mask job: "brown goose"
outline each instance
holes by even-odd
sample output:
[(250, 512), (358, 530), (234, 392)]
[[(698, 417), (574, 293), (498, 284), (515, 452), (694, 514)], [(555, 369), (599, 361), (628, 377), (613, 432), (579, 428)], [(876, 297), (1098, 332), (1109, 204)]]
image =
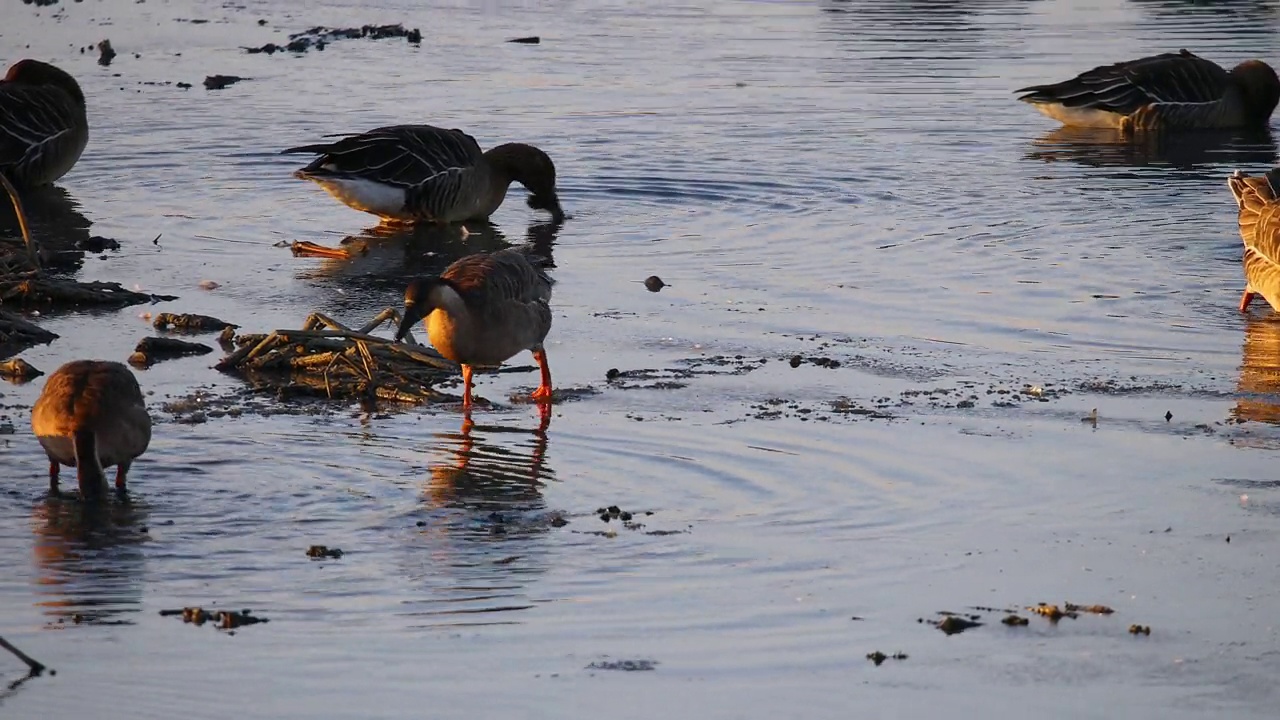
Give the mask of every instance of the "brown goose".
[(60, 465), (75, 466), (82, 497), (92, 497), (99, 494), (105, 481), (104, 467), (117, 466), (115, 485), (118, 491), (125, 491), (127, 473), (132, 461), (147, 449), (151, 436), (151, 421), (138, 384), (132, 372), (121, 363), (95, 360), (77, 360), (65, 364), (50, 376), (32, 410), (32, 428), (50, 460), (50, 489), (57, 493)]
[(78, 160), (88, 140), (88, 128), (85, 99), (77, 82), (66, 72), (52, 65), (32, 59), (24, 59), (11, 66), (0, 85), (0, 172), (17, 187), (33, 187), (53, 182), (67, 173)]
[(531, 193), (526, 203), (532, 208), (549, 210), (557, 223), (564, 219), (556, 191), (556, 169), (548, 155), (536, 147), (521, 143), (507, 143), (482, 152), (475, 138), (457, 129), (448, 130), (428, 125), (398, 125), (379, 128), (332, 142), (289, 148), (282, 153), (313, 153), (321, 156), (295, 173), (295, 177), (314, 181), (347, 206), (390, 220), (404, 222), (428, 221), (444, 224), (487, 219), (502, 204), (511, 181), (521, 182)]
[(464, 409), (472, 406), (472, 366), (497, 366), (523, 350), (530, 350), (541, 371), (541, 383), (532, 396), (534, 400), (547, 404), (552, 398), (551, 377), (543, 343), (551, 327), (552, 315), (549, 305), (553, 282), (544, 272), (541, 259), (534, 256), (529, 245), (490, 253), (465, 256), (454, 262), (439, 276), (411, 281), (405, 293), (404, 314), (396, 335), (397, 340), (403, 339), (417, 320), (424, 320), (430, 342), (443, 356), (461, 364), (464, 383)]
[(1177, 53), (1166, 53), (1095, 68), (1069, 80), (1055, 84), (1027, 87), (1014, 92), (1027, 93), (1018, 99), (1032, 104), (1042, 113), (1067, 125), (1118, 128), (1124, 131), (1160, 129), (1223, 129), (1266, 125), (1280, 98), (1280, 79), (1269, 65), (1259, 60), (1244, 61), (1229, 71), (1184, 49)]
[(1228, 178), (1228, 185), (1239, 207), (1238, 224), (1244, 247), (1243, 262), (1246, 285), (1239, 306), (1240, 312), (1245, 312), (1256, 294), (1260, 294), (1275, 309), (1280, 311), (1280, 167), (1258, 176), (1247, 176), (1240, 171)]

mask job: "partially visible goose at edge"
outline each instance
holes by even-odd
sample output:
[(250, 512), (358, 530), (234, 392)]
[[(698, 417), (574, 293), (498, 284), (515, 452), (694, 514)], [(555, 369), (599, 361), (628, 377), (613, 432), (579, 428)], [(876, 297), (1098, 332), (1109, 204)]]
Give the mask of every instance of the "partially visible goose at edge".
[(424, 320), (430, 342), (443, 356), (461, 364), (464, 383), (463, 407), (469, 410), (472, 405), (472, 366), (498, 366), (523, 350), (530, 350), (541, 371), (541, 383), (531, 397), (545, 406), (552, 398), (551, 377), (543, 343), (551, 327), (552, 315), (549, 303), (554, 282), (544, 271), (542, 258), (537, 257), (532, 246), (521, 246), (491, 253), (470, 255), (453, 262), (440, 276), (413, 280), (405, 290), (404, 313), (395, 340), (403, 339), (417, 321)]
[(50, 490), (57, 494), (60, 465), (75, 466), (82, 498), (93, 498), (100, 494), (105, 483), (104, 467), (116, 466), (115, 488), (122, 493), (126, 488), (126, 476), (133, 460), (147, 450), (151, 436), (151, 420), (136, 378), (128, 368), (118, 362), (94, 360), (76, 360), (62, 366), (50, 376), (32, 410), (32, 428), (50, 460)]
[(1280, 98), (1280, 79), (1269, 65), (1259, 60), (1247, 60), (1229, 71), (1184, 49), (1177, 53), (1167, 53), (1095, 68), (1063, 82), (1024, 88), (1014, 92), (1027, 93), (1018, 99), (1032, 104), (1042, 113), (1067, 125), (1117, 128), (1123, 131), (1166, 129), (1223, 129), (1266, 125)]
[(77, 82), (66, 72), (52, 65), (32, 59), (24, 59), (11, 66), (0, 85), (0, 171), (14, 185), (20, 188), (48, 184), (62, 177), (75, 165), (89, 140), (85, 98)]
[(332, 142), (289, 148), (282, 153), (313, 153), (321, 156), (294, 173), (295, 177), (314, 181), (347, 206), (393, 221), (451, 223), (487, 219), (502, 203), (512, 181), (522, 183), (531, 193), (526, 203), (532, 208), (549, 210), (557, 223), (564, 218), (556, 191), (556, 169), (550, 157), (540, 149), (524, 143), (506, 143), (483, 152), (474, 138), (458, 129), (449, 130), (427, 125), (401, 125), (382, 127)]
[(1250, 177), (1239, 171), (1228, 178), (1228, 185), (1238, 205), (1239, 210), (1238, 221), (1240, 233), (1244, 245), (1243, 262), (1246, 285), (1239, 306), (1240, 312), (1245, 312), (1256, 294), (1260, 294), (1275, 310), (1280, 311), (1280, 167), (1262, 175)]

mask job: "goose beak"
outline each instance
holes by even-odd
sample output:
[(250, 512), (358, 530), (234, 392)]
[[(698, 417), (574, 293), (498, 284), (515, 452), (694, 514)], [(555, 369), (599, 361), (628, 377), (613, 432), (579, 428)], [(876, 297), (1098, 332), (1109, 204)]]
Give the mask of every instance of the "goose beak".
[(414, 325), (424, 317), (424, 314), (416, 303), (406, 302), (403, 313), (402, 319), (395, 336), (395, 341), (401, 341), (411, 330)]
[(557, 223), (563, 223), (565, 216), (558, 199), (558, 197), (554, 192), (548, 195), (529, 195), (527, 203), (530, 208), (547, 210), (551, 213), (553, 222)]

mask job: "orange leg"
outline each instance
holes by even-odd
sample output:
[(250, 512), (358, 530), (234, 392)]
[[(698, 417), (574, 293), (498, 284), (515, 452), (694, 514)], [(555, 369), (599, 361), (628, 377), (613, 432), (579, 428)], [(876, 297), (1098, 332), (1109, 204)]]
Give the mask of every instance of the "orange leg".
[(1255, 293), (1247, 286), (1243, 293), (1238, 308), (1240, 312), (1246, 312), (1249, 305), (1255, 296)]
[(541, 373), (541, 385), (532, 393), (532, 398), (536, 401), (549, 403), (552, 398), (552, 382), (545, 350), (541, 348), (532, 351), (533, 357), (540, 367)]
[(472, 393), (472, 379), (473, 371), (470, 365), (461, 365), (464, 384), (463, 408), (467, 410), (471, 409), (473, 404)]
[(51, 458), (49, 468), (50, 492), (55, 495), (59, 493), (59, 484), (60, 464)]
[(129, 462), (123, 462), (117, 465), (117, 471), (115, 481), (115, 487), (118, 492), (122, 493), (126, 492), (126, 477), (130, 464)]

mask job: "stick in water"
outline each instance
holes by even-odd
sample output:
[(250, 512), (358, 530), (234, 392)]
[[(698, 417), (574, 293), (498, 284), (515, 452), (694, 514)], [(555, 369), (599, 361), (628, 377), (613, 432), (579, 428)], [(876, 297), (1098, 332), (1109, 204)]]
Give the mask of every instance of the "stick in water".
[(0, 172), (0, 182), (7, 192), (13, 205), (23, 239), (26, 246), (29, 258), (36, 269), (40, 269), (39, 255), (38, 250), (30, 233), (29, 225), (16, 188), (2, 172)]
[(28, 666), (32, 674), (39, 674), (45, 670), (46, 666), (30, 657), (1, 637), (0, 638), (0, 647), (9, 651)]

